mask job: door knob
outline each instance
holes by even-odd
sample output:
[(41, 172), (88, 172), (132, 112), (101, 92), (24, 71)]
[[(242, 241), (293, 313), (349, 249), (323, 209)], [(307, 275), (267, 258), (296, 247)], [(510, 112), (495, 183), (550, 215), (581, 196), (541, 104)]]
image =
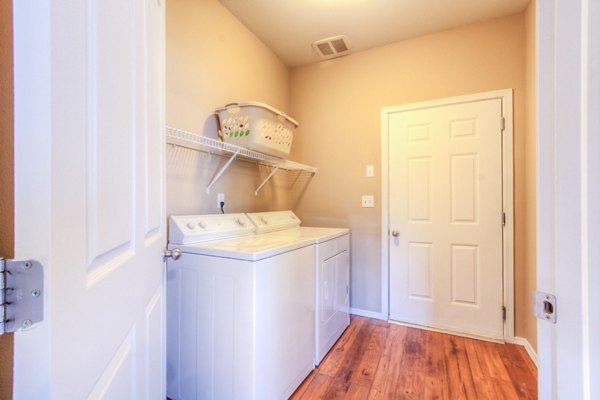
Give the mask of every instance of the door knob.
[(399, 231), (395, 230), (391, 230), (393, 231), (391, 233), (393, 237), (399, 237)]

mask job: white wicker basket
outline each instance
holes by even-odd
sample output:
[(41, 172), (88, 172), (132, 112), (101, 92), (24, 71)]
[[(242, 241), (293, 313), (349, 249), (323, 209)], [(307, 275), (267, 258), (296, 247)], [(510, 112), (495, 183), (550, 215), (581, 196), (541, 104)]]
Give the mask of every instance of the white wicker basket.
[(222, 140), (229, 143), (277, 157), (286, 158), (290, 153), (293, 137), (293, 129), (298, 128), (298, 123), (287, 115), (265, 104), (257, 102), (242, 102), (229, 104), (216, 110), (219, 121), (219, 134)]

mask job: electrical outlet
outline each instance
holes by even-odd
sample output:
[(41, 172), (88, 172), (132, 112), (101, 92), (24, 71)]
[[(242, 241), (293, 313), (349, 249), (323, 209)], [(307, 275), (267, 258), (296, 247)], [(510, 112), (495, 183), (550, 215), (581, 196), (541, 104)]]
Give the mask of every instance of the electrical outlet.
[(362, 208), (373, 208), (374, 206), (374, 196), (372, 195), (363, 195), (361, 199), (362, 201)]
[(218, 193), (217, 196), (217, 208), (221, 208), (221, 202), (223, 202), (224, 204), (225, 200), (224, 193)]

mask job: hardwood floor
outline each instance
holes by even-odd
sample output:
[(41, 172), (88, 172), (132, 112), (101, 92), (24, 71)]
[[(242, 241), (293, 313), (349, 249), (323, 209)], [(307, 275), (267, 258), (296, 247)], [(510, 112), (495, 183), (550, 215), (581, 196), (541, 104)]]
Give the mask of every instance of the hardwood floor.
[(478, 399), (537, 399), (537, 369), (525, 351), (521, 346), (494, 343), (391, 324), (383, 321), (353, 316), (349, 327), (317, 369), (313, 371), (290, 398), (295, 400), (326, 399)]

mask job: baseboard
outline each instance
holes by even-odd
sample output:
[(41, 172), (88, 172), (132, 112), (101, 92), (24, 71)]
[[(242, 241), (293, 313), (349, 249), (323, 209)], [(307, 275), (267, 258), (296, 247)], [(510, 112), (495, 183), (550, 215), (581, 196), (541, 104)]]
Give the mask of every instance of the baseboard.
[(382, 320), (387, 320), (388, 318), (381, 313), (372, 311), (354, 308), (350, 308), (350, 312), (351, 314), (365, 317), (370, 318)]
[(522, 337), (515, 337), (514, 340), (514, 344), (520, 345), (524, 347), (529, 356), (536, 366), (537, 368), (538, 366), (538, 359), (536, 351), (533, 348), (527, 339)]

